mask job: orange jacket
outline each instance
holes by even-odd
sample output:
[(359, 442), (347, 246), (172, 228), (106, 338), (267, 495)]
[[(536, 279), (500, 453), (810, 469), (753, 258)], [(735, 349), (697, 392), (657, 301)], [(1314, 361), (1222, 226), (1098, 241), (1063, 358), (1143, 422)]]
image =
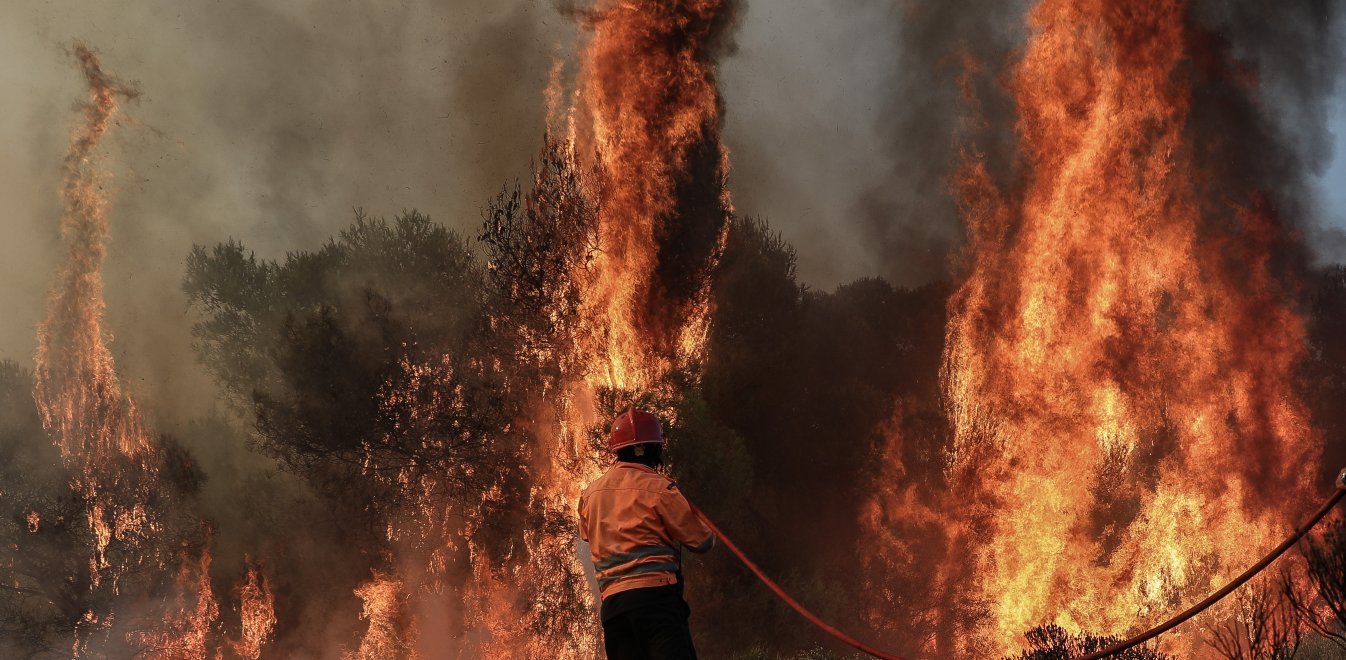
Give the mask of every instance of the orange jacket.
[(705, 552), (713, 546), (715, 538), (712, 532), (694, 513), (674, 482), (645, 466), (632, 463), (618, 462), (583, 491), (579, 500), (580, 535), (590, 546), (602, 598), (630, 589), (675, 584), (680, 566), (680, 546), (686, 546), (694, 552)]

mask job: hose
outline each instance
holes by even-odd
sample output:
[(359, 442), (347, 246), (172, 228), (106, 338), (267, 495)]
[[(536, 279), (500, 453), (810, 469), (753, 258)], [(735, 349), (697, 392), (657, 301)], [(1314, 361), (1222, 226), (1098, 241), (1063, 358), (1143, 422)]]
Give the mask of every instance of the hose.
[[(1293, 533), (1258, 562), (1205, 599), (1165, 622), (1146, 631), (1101, 650), (1082, 657), (1077, 660), (1097, 660), (1111, 656), (1153, 639), (1194, 617), (1219, 601), (1265, 569), (1317, 525), (1346, 495), (1346, 469), (1338, 481), (1338, 489), (1309, 520), (1295, 529)], [(816, 627), (842, 643), (881, 660), (905, 660), (899, 656), (881, 651), (858, 640), (823, 620), (800, 603), (768, 576), (694, 504), (690, 508), (710, 529), (718, 540), (766, 586), (779, 598)]]
[(1246, 571), (1202, 601), (1154, 628), (1084, 657), (1079, 660), (1096, 660), (1116, 654), (1148, 641), (1166, 632), (1190, 619), (1216, 603), (1265, 569), (1313, 528), (1346, 496), (1346, 490), (1338, 489), (1308, 521), (1299, 527), (1284, 541)]
[(906, 660), (898, 656), (881, 651), (858, 640), (823, 620), (801, 604), (769, 577), (727, 536), (699, 509), (695, 505), (691, 505), (691, 509), (713, 532), (718, 542), (722, 544), (779, 598), (816, 627), (836, 639), (858, 650), (881, 660)]

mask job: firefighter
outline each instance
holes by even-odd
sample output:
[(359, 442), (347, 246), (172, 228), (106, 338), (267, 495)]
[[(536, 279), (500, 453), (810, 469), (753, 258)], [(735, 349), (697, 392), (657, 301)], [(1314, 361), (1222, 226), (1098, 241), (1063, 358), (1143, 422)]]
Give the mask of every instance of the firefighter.
[(658, 419), (650, 413), (632, 408), (619, 416), (612, 425), (609, 446), (618, 461), (584, 490), (579, 500), (580, 535), (589, 545), (600, 591), (605, 650), (609, 660), (642, 659), (659, 660), (692, 659), (696, 657), (688, 624), (690, 610), (682, 595), (681, 548), (702, 554), (715, 544), (714, 534), (695, 514), (674, 482), (657, 472), (666, 442)]

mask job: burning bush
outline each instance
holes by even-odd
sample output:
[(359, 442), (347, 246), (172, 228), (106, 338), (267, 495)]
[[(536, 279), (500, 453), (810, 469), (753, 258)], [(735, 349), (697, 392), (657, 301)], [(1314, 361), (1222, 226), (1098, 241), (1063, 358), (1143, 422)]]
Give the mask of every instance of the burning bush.
[[(1017, 656), (1017, 660), (1068, 660), (1104, 649), (1121, 640), (1114, 637), (1102, 637), (1086, 634), (1070, 634), (1058, 625), (1047, 625), (1032, 629), (1025, 634), (1030, 648)], [(1114, 656), (1120, 660), (1163, 660), (1168, 657), (1156, 651), (1143, 648), (1127, 650)]]

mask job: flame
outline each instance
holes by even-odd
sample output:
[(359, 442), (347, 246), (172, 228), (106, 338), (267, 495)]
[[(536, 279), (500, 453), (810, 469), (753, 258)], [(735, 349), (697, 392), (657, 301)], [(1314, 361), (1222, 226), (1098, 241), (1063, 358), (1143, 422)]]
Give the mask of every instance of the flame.
[(1194, 77), (1188, 48), (1193, 36), (1186, 3), (1178, 0), (1043, 0), (1028, 16), (1033, 36), (1011, 78), (1026, 182), (1020, 194), (1001, 194), (981, 160), (972, 158), (957, 182), (969, 231), (965, 280), (951, 299), (943, 377), (954, 434), (949, 474), (971, 497), (988, 534), (974, 555), (974, 592), (989, 603), (991, 644), (1008, 652), (1031, 626), (1052, 622), (1070, 630), (1118, 635), (1157, 620), (1231, 577), (1281, 538), (1286, 524), (1300, 514), (1317, 444), (1292, 385), (1294, 367), (1303, 355), (1304, 324), (1287, 302), (1295, 297), (1270, 260), (1282, 237), (1274, 213), (1259, 202), (1232, 208), (1203, 200), (1201, 184), (1209, 179), (1189, 134)]
[[(96, 56), (81, 43), (74, 52), (90, 91), (64, 163), (61, 232), (67, 255), (57, 270), (49, 295), (47, 315), (39, 327), (34, 396), (43, 424), (56, 442), (64, 462), (75, 470), (74, 488), (88, 504), (86, 520), (95, 541), (89, 565), (91, 588), (116, 594), (118, 581), (151, 526), (145, 506), (158, 469), (150, 440), (133, 400), (123, 390), (115, 371), (102, 323), (104, 307), (101, 273), (108, 230), (101, 174), (94, 162), (102, 139), (108, 131), (120, 98), (134, 95), (103, 72)], [(77, 629), (72, 654), (79, 656), (87, 652), (88, 635), (111, 624), (110, 612), (90, 611)], [(125, 544), (130, 552), (116, 562), (108, 554), (113, 541)], [(123, 465), (133, 465), (138, 474), (123, 473)]]
[(368, 621), (368, 629), (357, 649), (342, 655), (344, 660), (381, 660), (385, 658), (405, 658), (409, 660), (416, 658), (416, 631), (414, 626), (409, 627), (405, 624), (407, 600), (404, 583), (395, 576), (375, 570), (370, 579), (356, 588), (355, 593), (363, 602), (360, 619)]
[[(600, 388), (638, 394), (657, 389), (673, 368), (696, 363), (703, 355), (710, 315), (709, 276), (722, 252), (732, 210), (724, 184), (728, 153), (718, 142), (719, 98), (710, 54), (731, 10), (727, 0), (682, 0), (677, 2), (601, 0), (583, 16), (591, 36), (582, 53), (574, 106), (569, 116), (580, 121), (570, 155), (577, 170), (595, 173), (585, 181), (589, 195), (597, 201), (595, 254), (573, 274), (581, 289), (581, 330), (574, 338), (583, 363), (576, 369), (582, 377), (557, 403), (560, 451), (551, 453), (568, 459), (552, 467), (557, 477), (544, 486), (564, 507), (572, 507), (582, 485), (597, 476), (602, 457), (584, 441), (585, 429), (608, 422), (597, 413), (596, 401)], [(669, 238), (681, 225), (708, 222), (717, 237), (703, 253), (691, 255), (693, 288), (677, 297), (660, 261), (669, 259)], [(694, 178), (696, 152), (709, 146), (716, 152), (710, 184), (716, 198), (706, 218), (688, 218), (679, 207), (681, 188)]]
[(34, 394), (44, 427), (52, 434), (65, 462), (78, 470), (76, 487), (91, 503), (87, 519), (97, 541), (93, 580), (97, 586), (111, 566), (106, 553), (112, 539), (129, 540), (141, 530), (145, 523), (143, 486), (128, 504), (111, 501), (101, 492), (104, 484), (115, 479), (115, 462), (127, 458), (151, 471), (146, 482), (152, 481), (155, 461), (145, 460), (153, 451), (134, 401), (124, 392), (115, 371), (102, 322), (104, 306), (101, 273), (108, 230), (101, 175), (93, 160), (118, 106), (118, 98), (133, 95), (103, 72), (95, 55), (81, 43), (74, 52), (91, 91), (84, 107), (84, 121), (75, 131), (64, 163), (62, 237), (67, 247), (66, 258), (58, 270), (49, 297), (47, 318), (39, 325)]
[[(705, 300), (670, 301), (658, 277), (662, 244), (678, 219), (678, 185), (689, 178), (692, 153), (709, 141), (720, 149), (720, 178), (727, 166), (727, 153), (718, 144), (719, 98), (709, 54), (729, 13), (726, 0), (620, 1), (601, 1), (585, 17), (592, 36), (583, 52), (576, 112), (581, 119), (580, 154), (594, 160), (600, 204), (598, 212), (598, 256), (585, 274), (585, 317), (597, 331), (589, 350), (593, 352), (589, 384), (627, 390), (647, 389), (673, 366), (672, 357), (699, 349), (696, 338), (684, 342), (684, 328), (701, 326), (709, 315)], [(719, 221), (721, 235), (727, 226), (729, 209), (721, 179), (722, 216)], [(713, 267), (714, 253), (705, 265)]]
[(248, 559), (248, 569), (242, 582), (235, 587), (235, 595), (240, 605), (241, 635), (237, 640), (230, 640), (229, 647), (235, 655), (246, 660), (258, 660), (261, 656), (262, 649), (270, 640), (277, 622), (274, 604), (274, 596), (271, 591), (268, 579), (259, 566), (255, 565)]
[[(73, 487), (87, 505), (86, 520), (94, 540), (88, 564), (91, 588), (99, 609), (89, 609), (74, 627), (73, 657), (88, 655), (91, 634), (110, 630), (116, 618), (120, 578), (131, 568), (170, 571), (147, 543), (164, 530), (152, 505), (158, 487), (161, 459), (135, 402), (119, 380), (103, 323), (104, 303), (101, 269), (106, 255), (108, 228), (104, 176), (95, 163), (102, 138), (108, 133), (120, 99), (136, 95), (103, 71), (93, 50), (79, 43), (74, 53), (90, 91), (64, 163), (61, 234), (67, 250), (49, 292), (47, 315), (39, 327), (34, 396), (44, 428), (51, 434), (65, 464), (75, 470)], [(179, 554), (171, 604), (148, 628), (128, 631), (126, 640), (153, 651), (156, 657), (194, 659), (215, 655), (219, 606), (210, 584), (211, 553), (203, 548), (193, 557), (185, 546)], [(36, 532), (40, 521), (36, 511), (28, 516), (30, 530)], [(245, 604), (245, 610), (256, 611), (260, 604)], [(265, 608), (271, 607), (267, 590)]]
[(543, 657), (553, 655), (545, 649), (538, 649), (523, 629), (515, 597), (516, 589), (490, 569), (488, 561), (475, 561), (472, 568), (472, 581), (464, 599), (468, 612), (466, 617), (470, 627), (479, 633), (479, 638), (473, 646), (471, 655), (478, 657)]
[(141, 648), (152, 653), (154, 657), (170, 660), (204, 660), (212, 655), (214, 630), (219, 616), (219, 607), (211, 585), (209, 573), (211, 558), (210, 553), (202, 553), (194, 562), (186, 548), (181, 551), (173, 605), (162, 624), (149, 630), (131, 633), (131, 640)]
[[(594, 599), (577, 552), (574, 506), (582, 486), (596, 477), (606, 457), (591, 444), (589, 430), (608, 421), (599, 404), (606, 391), (632, 398), (668, 387), (665, 379), (673, 369), (698, 363), (703, 353), (710, 316), (710, 275), (725, 241), (731, 207), (723, 184), (728, 155), (718, 143), (720, 116), (711, 52), (727, 19), (729, 2), (722, 0), (664, 2), (600, 0), (580, 15), (590, 36), (581, 54), (571, 108), (562, 112), (561, 64), (554, 66), (546, 95), (547, 115), (554, 133), (570, 136), (561, 155), (569, 170), (580, 174), (583, 200), (529, 198), (530, 209), (553, 202), (567, 207), (559, 213), (595, 211), (591, 254), (566, 274), (570, 282), (550, 287), (557, 297), (577, 289), (580, 309), (562, 339), (566, 346), (539, 345), (535, 352), (562, 365), (562, 381), (548, 387), (527, 425), (536, 439), (531, 454), (543, 457), (532, 466), (535, 486), (530, 494), (523, 540), (526, 551), (516, 562), (502, 562), (511, 573), (504, 577), (482, 548), (472, 548), (472, 581), (466, 595), (468, 622), (484, 639), (477, 651), (486, 655), (511, 654), (523, 657), (592, 658), (601, 651)], [(684, 206), (688, 186), (700, 186), (710, 202), (689, 212)], [(678, 237), (682, 230), (710, 239), (687, 242)], [(530, 602), (519, 603), (522, 591)]]

